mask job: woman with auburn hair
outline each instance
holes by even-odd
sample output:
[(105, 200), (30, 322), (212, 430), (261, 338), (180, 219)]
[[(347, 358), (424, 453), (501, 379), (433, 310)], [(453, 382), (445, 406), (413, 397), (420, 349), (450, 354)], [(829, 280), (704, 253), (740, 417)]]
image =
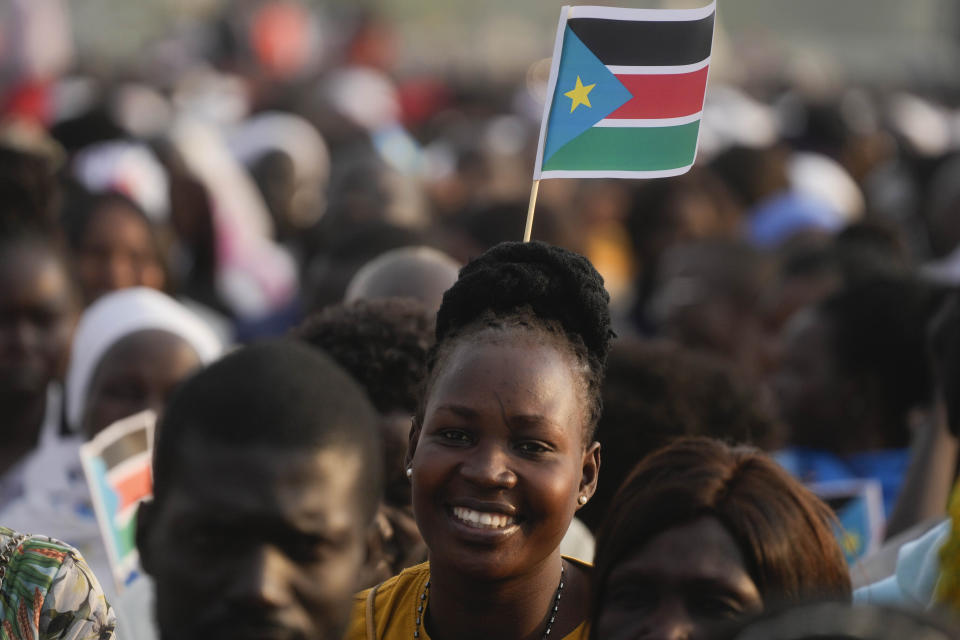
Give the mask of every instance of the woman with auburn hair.
[(716, 628), (755, 613), (775, 603), (827, 599), (849, 600), (851, 589), (847, 567), (831, 527), (836, 521), (828, 507), (762, 453), (746, 447), (733, 447), (705, 438), (684, 438), (648, 456), (637, 466), (619, 490), (598, 536), (593, 601), (593, 639), (614, 640), (666, 638), (692, 640), (709, 637)]

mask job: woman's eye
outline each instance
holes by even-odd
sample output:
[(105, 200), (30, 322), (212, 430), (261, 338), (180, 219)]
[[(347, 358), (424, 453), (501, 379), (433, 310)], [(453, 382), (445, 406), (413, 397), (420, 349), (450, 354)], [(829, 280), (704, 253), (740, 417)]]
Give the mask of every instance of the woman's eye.
[(533, 441), (529, 441), (527, 442), (523, 442), (518, 445), (518, 449), (525, 454), (536, 454), (548, 452), (548, 447), (541, 443)]
[(440, 433), (440, 437), (444, 440), (454, 443), (470, 443), (470, 438), (466, 432), (459, 430), (445, 430)]
[(731, 619), (742, 615), (743, 609), (738, 603), (730, 599), (723, 597), (713, 597), (705, 596), (692, 603), (692, 607), (700, 616), (718, 619)]

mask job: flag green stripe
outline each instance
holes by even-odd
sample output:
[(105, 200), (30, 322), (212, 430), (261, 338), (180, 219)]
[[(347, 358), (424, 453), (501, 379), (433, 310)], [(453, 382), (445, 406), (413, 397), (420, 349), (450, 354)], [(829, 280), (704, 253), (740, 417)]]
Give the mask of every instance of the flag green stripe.
[(651, 171), (681, 168), (692, 164), (695, 156), (699, 124), (699, 120), (685, 125), (662, 127), (592, 127), (559, 149), (543, 163), (542, 170), (591, 171), (605, 170), (626, 171)]
[(136, 510), (133, 510), (130, 516), (125, 523), (118, 523), (116, 534), (117, 532), (118, 553), (121, 560), (136, 549), (135, 537), (136, 535)]

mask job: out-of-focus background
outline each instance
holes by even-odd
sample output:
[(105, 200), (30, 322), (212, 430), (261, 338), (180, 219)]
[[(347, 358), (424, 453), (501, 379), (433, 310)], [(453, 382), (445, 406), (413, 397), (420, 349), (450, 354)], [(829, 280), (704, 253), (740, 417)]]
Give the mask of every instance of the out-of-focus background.
[[(960, 6), (950, 0), (918, 0), (907, 3), (890, 0), (858, 0), (843, 2), (820, 0), (798, 3), (787, 0), (726, 0), (720, 3), (719, 72), (737, 74), (752, 71), (743, 56), (746, 52), (775, 54), (764, 66), (776, 64), (781, 56), (801, 56), (807, 61), (852, 72), (857, 78), (893, 82), (911, 79), (927, 82), (955, 83), (950, 70), (957, 59), (956, 37), (960, 31)], [(304, 3), (317, 12), (317, 27), (327, 29), (329, 37), (336, 34), (336, 16), (362, 6), (379, 13), (393, 25), (400, 44), (396, 61), (398, 70), (455, 70), (477, 73), (510, 74), (523, 70), (529, 62), (550, 52), (551, 27), (564, 3), (558, 0), (527, 3), (493, 0), (485, 2), (418, 0), (399, 2), (359, 3), (348, 0), (312, 1)], [(134, 55), (178, 25), (214, 19), (244, 3), (225, 0), (160, 0), (136, 2), (92, 0), (68, 5), (78, 50), (91, 59), (114, 64)], [(704, 4), (695, 0), (648, 0), (641, 2), (607, 2), (616, 6), (656, 8), (687, 8)], [(105, 20), (111, 24), (110, 38), (102, 32)]]
[[(5, 233), (30, 228), (63, 253), (83, 308), (107, 292), (137, 285), (163, 290), (199, 314), (227, 344), (286, 332), (311, 314), (343, 300), (361, 267), (390, 249), (428, 245), (462, 264), (498, 242), (521, 239), (560, 1), (422, 0), (360, 3), (343, 0), (1, 0), (0, 8), (0, 219)], [(711, 435), (821, 454), (829, 458), (795, 458), (793, 472), (806, 481), (858, 478), (874, 483), (894, 532), (933, 513), (893, 513), (914, 441), (931, 421), (935, 386), (951, 385), (955, 376), (926, 344), (927, 325), (947, 291), (960, 281), (960, 3), (953, 0), (721, 0), (697, 163), (687, 176), (656, 181), (548, 180), (541, 185), (533, 237), (587, 254), (606, 279), (619, 336), (670, 341), (679, 351), (623, 352), (625, 392), (607, 402), (609, 415), (654, 433), (659, 418), (665, 433), (711, 424)], [(693, 380), (685, 354), (708, 358), (723, 375)], [(635, 404), (635, 366), (659, 380), (642, 406)], [(860, 556), (884, 528), (874, 518), (849, 553)], [(624, 7), (691, 7), (704, 3), (639, 0)], [(40, 388), (63, 377), (63, 367), (50, 366)], [(688, 423), (678, 417), (699, 401), (698, 412)], [(56, 356), (65, 362), (70, 343), (63, 339)], [(23, 267), (21, 255), (7, 265), (10, 274)]]

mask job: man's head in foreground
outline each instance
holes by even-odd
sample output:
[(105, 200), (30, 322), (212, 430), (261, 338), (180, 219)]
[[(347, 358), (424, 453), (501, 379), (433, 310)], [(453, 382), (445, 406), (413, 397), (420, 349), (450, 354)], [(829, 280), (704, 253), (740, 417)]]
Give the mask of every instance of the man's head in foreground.
[(359, 570), (365, 561), (367, 532), (382, 491), (382, 466), (376, 414), (358, 385), (327, 357), (306, 346), (284, 342), (270, 342), (236, 351), (193, 377), (175, 394), (158, 428), (154, 459), (154, 500), (140, 507), (137, 539), (143, 567), (156, 580), (156, 619), (164, 640), (257, 639), (286, 640), (339, 640)]

